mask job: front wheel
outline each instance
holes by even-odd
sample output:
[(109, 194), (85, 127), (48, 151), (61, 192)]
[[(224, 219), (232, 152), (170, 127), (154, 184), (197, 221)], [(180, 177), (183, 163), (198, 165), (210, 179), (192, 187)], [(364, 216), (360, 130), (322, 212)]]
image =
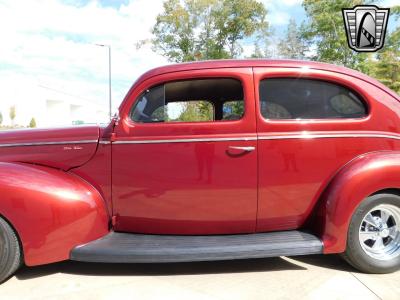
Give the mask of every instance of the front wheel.
[(21, 265), (22, 257), (18, 239), (17, 236), (12, 228), (4, 219), (0, 217), (0, 283), (1, 283), (11, 276), (19, 267)]
[(389, 273), (400, 269), (400, 196), (392, 194), (376, 194), (365, 199), (359, 206), (352, 217), (349, 228), (346, 252), (343, 255), (346, 260), (357, 269), (367, 273)]

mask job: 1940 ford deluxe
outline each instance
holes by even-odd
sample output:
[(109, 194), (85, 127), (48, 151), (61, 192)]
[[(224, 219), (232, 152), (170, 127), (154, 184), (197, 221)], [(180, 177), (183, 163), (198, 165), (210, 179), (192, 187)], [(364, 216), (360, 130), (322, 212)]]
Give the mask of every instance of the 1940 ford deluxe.
[(364, 272), (382, 273), (396, 271), (400, 266), (400, 97), (370, 77), (342, 67), (312, 62), (252, 60), (226, 60), (172, 65), (151, 70), (137, 80), (120, 106), (119, 113), (107, 127), (90, 126), (50, 129), (3, 131), (0, 135), (0, 281), (6, 280), (22, 263), (32, 266), (70, 259), (91, 262), (137, 262), (141, 263), (219, 260), (326, 253), (341, 253), (355, 267)]

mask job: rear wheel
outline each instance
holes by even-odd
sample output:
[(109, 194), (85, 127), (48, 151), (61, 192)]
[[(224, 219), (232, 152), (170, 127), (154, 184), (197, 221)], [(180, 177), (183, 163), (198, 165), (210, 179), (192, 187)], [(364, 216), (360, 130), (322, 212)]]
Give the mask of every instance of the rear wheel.
[(349, 229), (348, 234), (347, 248), (344, 254), (345, 259), (356, 268), (364, 272), (371, 273), (389, 273), (400, 269), (400, 196), (392, 194), (376, 194), (365, 199), (356, 210), (352, 218)]
[(11, 276), (19, 267), (21, 264), (21, 251), (19, 243), (17, 236), (12, 228), (5, 220), (0, 217), (0, 283), (1, 283)]

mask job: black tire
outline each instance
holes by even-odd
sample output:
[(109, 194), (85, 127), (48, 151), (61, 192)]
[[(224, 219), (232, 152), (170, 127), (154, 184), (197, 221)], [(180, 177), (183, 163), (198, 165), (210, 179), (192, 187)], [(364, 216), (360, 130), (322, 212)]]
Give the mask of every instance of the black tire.
[(386, 194), (375, 194), (365, 199), (357, 208), (352, 217), (348, 232), (346, 252), (342, 254), (344, 259), (357, 269), (366, 273), (381, 274), (394, 272), (400, 269), (400, 255), (389, 259), (377, 259), (366, 253), (361, 245), (359, 235), (360, 226), (365, 216), (372, 210), (379, 205), (386, 204), (400, 208), (400, 196), (393, 194), (384, 193)]
[(21, 266), (22, 258), (21, 251), (18, 238), (16, 234), (12, 228), (4, 219), (0, 217), (0, 283), (4, 282), (7, 279)]

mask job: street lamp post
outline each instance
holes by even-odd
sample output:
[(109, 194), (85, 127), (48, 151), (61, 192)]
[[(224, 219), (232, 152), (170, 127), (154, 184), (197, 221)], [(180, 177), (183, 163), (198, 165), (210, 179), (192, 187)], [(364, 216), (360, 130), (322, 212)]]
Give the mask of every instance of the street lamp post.
[(109, 78), (109, 113), (110, 121), (112, 118), (112, 91), (111, 74), (111, 47), (110, 45), (100, 44), (94, 44), (101, 47), (107, 47), (108, 49), (108, 64)]

